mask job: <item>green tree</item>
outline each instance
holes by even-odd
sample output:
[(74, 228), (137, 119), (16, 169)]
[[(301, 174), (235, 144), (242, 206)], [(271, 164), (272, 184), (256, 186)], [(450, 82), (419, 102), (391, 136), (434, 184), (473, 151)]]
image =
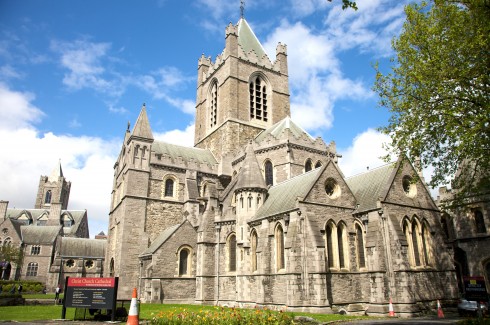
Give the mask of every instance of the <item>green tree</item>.
[(23, 252), (22, 248), (18, 247), (14, 247), (13, 245), (4, 245), (0, 247), (0, 261), (9, 262), (17, 265), (18, 266), (22, 264), (23, 258)]
[(488, 192), (489, 186), (490, 148), (490, 41), (490, 0), (465, 0), (461, 1), (436, 0), (405, 6), (406, 19), (401, 34), (391, 42), (396, 55), (392, 60), (391, 72), (384, 75), (376, 64), (376, 81), (373, 88), (380, 98), (379, 105), (386, 108), (392, 113), (388, 125), (380, 129), (390, 136), (393, 142), (387, 146), (393, 154), (404, 153), (413, 161), (420, 157), (421, 167), (434, 166), (434, 174), (429, 185), (433, 187), (445, 184), (454, 176), (452, 186), (460, 196), (467, 196), (472, 193)]

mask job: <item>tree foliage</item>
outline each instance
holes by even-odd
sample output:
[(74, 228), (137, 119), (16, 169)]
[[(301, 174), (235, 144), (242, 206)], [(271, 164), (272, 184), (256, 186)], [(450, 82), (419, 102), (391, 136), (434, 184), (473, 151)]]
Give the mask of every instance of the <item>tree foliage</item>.
[[(343, 0), (342, 1), (342, 9), (344, 10), (350, 8), (351, 8), (357, 11), (358, 8), (356, 3), (355, 1)], [(332, 2), (332, 0), (327, 0), (330, 2)]]
[(392, 114), (387, 126), (380, 129), (391, 137), (392, 142), (389, 146), (391, 153), (404, 153), (413, 161), (420, 157), (421, 167), (434, 166), (434, 173), (430, 185), (434, 187), (445, 184), (454, 176), (452, 186), (461, 196), (477, 192), (488, 191), (490, 159), (490, 41), (490, 0), (465, 0), (461, 1), (436, 0), (405, 6), (406, 19), (401, 34), (391, 42), (397, 58), (393, 58), (391, 72), (384, 75), (376, 65), (376, 81), (373, 89), (380, 95), (379, 105), (388, 109)]
[(4, 245), (0, 247), (0, 261), (5, 262), (13, 263), (17, 265), (21, 265), (23, 260), (23, 252), (21, 248), (19, 247), (15, 247), (12, 245)]

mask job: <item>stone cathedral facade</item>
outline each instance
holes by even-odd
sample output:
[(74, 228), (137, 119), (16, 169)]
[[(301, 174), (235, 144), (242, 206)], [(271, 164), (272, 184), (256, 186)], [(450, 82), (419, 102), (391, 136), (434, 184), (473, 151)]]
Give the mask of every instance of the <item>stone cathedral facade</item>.
[(313, 138), (291, 120), (286, 45), (278, 43), (274, 60), (269, 58), (245, 19), (241, 18), (237, 24), (226, 27), (224, 51), (213, 61), (203, 55), (198, 61), (198, 68), (194, 147), (183, 147), (155, 140), (144, 105), (132, 130), (127, 129), (121, 151), (115, 165), (104, 275), (120, 277), (119, 299), (130, 297), (133, 287), (137, 287), (144, 302), (179, 302), (247, 307), (262, 306), (319, 312), (343, 312), (351, 314), (388, 314), (388, 300), (392, 298), (396, 312), (402, 315), (416, 315), (436, 300), (454, 299), (458, 295), (451, 247), (445, 244), (438, 209), (413, 165), (404, 159), (348, 178), (344, 176), (337, 163), (339, 158), (334, 142), (326, 143), (320, 138)]

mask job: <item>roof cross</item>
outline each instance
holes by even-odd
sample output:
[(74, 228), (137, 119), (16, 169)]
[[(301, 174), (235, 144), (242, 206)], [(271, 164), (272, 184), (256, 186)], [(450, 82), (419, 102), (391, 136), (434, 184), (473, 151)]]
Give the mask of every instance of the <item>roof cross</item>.
[(242, 19), (244, 16), (244, 7), (245, 5), (244, 0), (241, 0), (240, 3), (240, 13)]

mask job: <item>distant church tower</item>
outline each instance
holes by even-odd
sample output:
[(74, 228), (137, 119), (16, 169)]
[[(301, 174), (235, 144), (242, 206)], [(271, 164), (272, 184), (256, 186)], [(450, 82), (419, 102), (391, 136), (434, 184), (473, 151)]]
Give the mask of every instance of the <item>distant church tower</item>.
[(226, 38), (225, 49), (216, 59), (214, 63), (208, 58), (202, 55), (198, 62), (198, 77), (196, 107), (195, 138), (195, 147), (209, 149), (218, 160), (231, 153), (236, 153), (237, 149), (242, 148), (260, 132), (290, 115), (287, 59), (286, 46), (280, 43), (277, 45), (275, 62), (271, 62), (260, 43), (245, 19), (241, 18), (237, 25), (229, 24), (226, 30)]
[(59, 161), (56, 167), (52, 171), (50, 176), (41, 176), (40, 178), (37, 196), (36, 197), (35, 209), (50, 209), (52, 204), (60, 204), (61, 210), (66, 210), (68, 206), (69, 196), (70, 194), (71, 182), (66, 181), (62, 171), (61, 162)]

